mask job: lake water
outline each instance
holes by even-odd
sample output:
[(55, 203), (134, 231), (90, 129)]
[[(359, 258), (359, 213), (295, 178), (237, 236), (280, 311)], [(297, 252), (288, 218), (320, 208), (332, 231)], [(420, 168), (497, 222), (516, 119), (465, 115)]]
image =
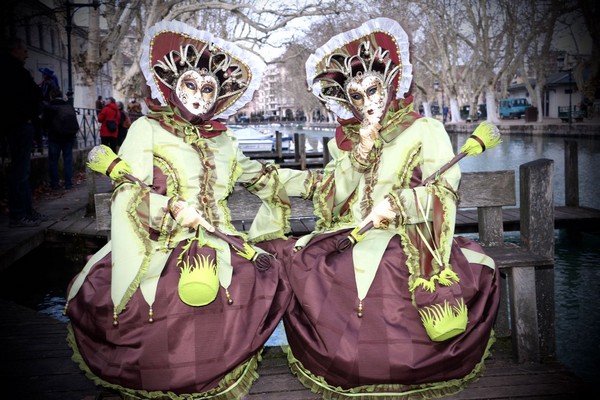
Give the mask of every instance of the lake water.
[[(569, 231), (555, 230), (555, 240), (556, 346), (558, 359), (585, 380), (594, 381), (600, 379), (600, 272), (600, 234)], [(0, 274), (0, 296), (30, 307), (61, 320), (67, 321), (62, 315), (67, 282), (83, 267), (83, 262), (74, 262), (57, 248), (50, 250), (44, 245), (38, 250), (33, 252), (17, 264)], [(564, 161), (563, 148), (564, 138), (554, 136), (550, 137), (513, 136), (503, 138), (503, 144), (476, 157), (468, 157), (461, 161), (461, 169), (466, 172), (471, 171), (510, 169), (518, 170), (519, 165), (540, 158), (547, 158), (555, 160), (555, 172), (554, 191), (556, 205), (564, 205)], [(600, 135), (598, 140), (586, 138), (573, 139), (578, 141), (580, 205), (600, 209)], [(281, 325), (269, 340), (268, 345), (286, 344), (284, 329)], [(317, 141), (323, 136), (331, 136), (330, 132), (305, 131), (310, 140)], [(518, 233), (511, 232), (507, 234), (507, 240), (518, 241)], [(468, 135), (458, 135), (457, 143), (462, 144)]]

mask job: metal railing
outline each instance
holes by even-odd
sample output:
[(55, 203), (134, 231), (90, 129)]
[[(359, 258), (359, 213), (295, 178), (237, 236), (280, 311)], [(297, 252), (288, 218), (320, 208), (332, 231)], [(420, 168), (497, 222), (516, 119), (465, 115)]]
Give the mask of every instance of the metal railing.
[(80, 127), (77, 137), (75, 148), (90, 148), (96, 145), (100, 144), (100, 124), (97, 119), (97, 109), (83, 108), (76, 107), (75, 109), (77, 113)]
[[(79, 125), (80, 129), (77, 135), (77, 140), (75, 146), (75, 148), (81, 149), (90, 148), (101, 143), (100, 136), (100, 127), (101, 125), (97, 118), (98, 114), (97, 109), (74, 107), (78, 116)], [(128, 113), (132, 122), (144, 114), (139, 113)]]

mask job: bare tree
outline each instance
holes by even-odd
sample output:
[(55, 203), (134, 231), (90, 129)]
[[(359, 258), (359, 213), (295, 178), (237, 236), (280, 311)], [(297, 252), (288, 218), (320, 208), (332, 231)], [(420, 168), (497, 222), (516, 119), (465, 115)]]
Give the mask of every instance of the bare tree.
[[(456, 1), (444, 0), (422, 0), (414, 3), (415, 8), (411, 9), (413, 20), (421, 22), (415, 37), (415, 49), (413, 56), (416, 62), (415, 79), (417, 86), (424, 93), (427, 100), (436, 99), (439, 104), (443, 103), (442, 97), (447, 97), (450, 101), (450, 110), (453, 121), (458, 121), (460, 117), (458, 99), (461, 92), (465, 88), (466, 66), (473, 65), (470, 59), (471, 50), (464, 45), (460, 38), (458, 30), (462, 25), (464, 18), (464, 13)], [(436, 82), (440, 90), (436, 92), (434, 86)]]
[[(306, 29), (306, 33), (285, 44), (287, 49), (283, 56), (274, 61), (287, 70), (287, 76), (292, 77), (282, 87), (289, 97), (294, 98), (299, 108), (301, 108), (308, 121), (312, 122), (314, 117), (318, 115), (325, 117), (331, 122), (335, 121), (335, 116), (323, 106), (317, 98), (309, 91), (306, 78), (305, 65), (307, 59), (316, 49), (338, 33), (358, 27), (363, 21), (354, 18), (355, 8), (352, 2), (346, 2), (346, 9), (339, 9), (335, 15), (326, 15), (316, 20)], [(366, 20), (371, 18), (372, 14), (367, 13), (363, 16)]]
[(582, 61), (576, 70), (576, 76), (581, 76), (586, 68), (589, 72), (589, 79), (579, 79), (578, 84), (579, 88), (586, 98), (592, 99), (596, 98), (599, 90), (600, 92), (600, 26), (598, 22), (600, 19), (600, 8), (597, 2), (593, 0), (577, 0), (578, 10), (580, 13), (590, 37), (592, 46), (591, 50), (591, 54), (589, 58)]
[[(542, 91), (546, 84), (546, 77), (552, 70), (556, 64), (555, 55), (552, 46), (552, 42), (557, 22), (562, 15), (572, 11), (573, 7), (566, 2), (559, 0), (552, 0), (547, 3), (538, 4), (531, 2), (527, 15), (529, 20), (538, 21), (537, 30), (537, 34), (530, 43), (526, 56), (529, 68), (526, 70), (525, 58), (517, 60), (516, 64), (524, 77), (524, 83), (529, 94), (533, 106), (540, 110), (537, 115), (537, 121), (543, 121)], [(531, 83), (528, 77), (533, 77), (535, 81), (535, 88)]]
[(311, 0), (294, 2), (258, 0), (211, 1), (141, 0), (125, 1), (113, 0), (102, 0), (98, 9), (89, 8), (88, 32), (84, 47), (75, 46), (73, 50), (73, 62), (76, 79), (77, 92), (75, 98), (76, 104), (91, 106), (90, 102), (95, 98), (95, 83), (101, 69), (110, 63), (113, 79), (113, 88), (118, 97), (127, 97), (144, 91), (138, 62), (141, 52), (140, 45), (144, 34), (150, 26), (161, 20), (179, 20), (199, 28), (207, 28), (224, 38), (235, 42), (261, 55), (257, 49), (268, 40), (270, 36), (286, 28), (290, 22), (301, 17), (307, 18), (336, 13), (339, 8), (334, 0), (318, 1)]

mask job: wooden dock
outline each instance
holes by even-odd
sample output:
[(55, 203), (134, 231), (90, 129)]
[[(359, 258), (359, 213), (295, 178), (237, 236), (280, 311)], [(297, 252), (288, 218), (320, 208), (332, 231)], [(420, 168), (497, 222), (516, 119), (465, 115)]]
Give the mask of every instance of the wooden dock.
[[(8, 301), (0, 300), (0, 338), (2, 357), (0, 364), (0, 383), (4, 399), (51, 400), (93, 400), (97, 399), (114, 400), (121, 399), (117, 395), (94, 385), (79, 369), (71, 359), (71, 351), (66, 342), (67, 327), (63, 322)], [(559, 363), (529, 364), (517, 363), (512, 360), (510, 345), (500, 340), (492, 348), (492, 356), (487, 360), (484, 375), (477, 381), (458, 394), (443, 398), (450, 400), (483, 399), (563, 399), (567, 400), (589, 398), (590, 394), (598, 391), (577, 378)], [(252, 387), (250, 393), (242, 400), (316, 400), (322, 398), (302, 386), (290, 372), (282, 352), (279, 347), (267, 347), (263, 353), (263, 359), (259, 366), (259, 378)]]

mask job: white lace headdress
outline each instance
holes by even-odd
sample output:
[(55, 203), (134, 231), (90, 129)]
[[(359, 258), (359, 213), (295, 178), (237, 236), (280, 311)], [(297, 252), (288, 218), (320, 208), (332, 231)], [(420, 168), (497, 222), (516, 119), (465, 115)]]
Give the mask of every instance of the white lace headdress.
[(310, 90), (333, 112), (342, 119), (347, 119), (353, 116), (348, 100), (345, 94), (345, 82), (359, 73), (376, 73), (380, 75), (384, 83), (391, 88), (396, 99), (403, 99), (410, 87), (412, 80), (412, 65), (409, 58), (409, 39), (407, 34), (397, 21), (387, 18), (377, 18), (368, 21), (357, 28), (337, 35), (333, 37), (310, 56), (306, 63), (307, 82)]
[(219, 90), (214, 118), (226, 118), (234, 114), (251, 100), (255, 91), (260, 85), (266, 66), (264, 62), (259, 56), (232, 43), (216, 37), (209, 32), (196, 29), (179, 21), (161, 21), (150, 28), (145, 35), (142, 45), (142, 56), (140, 62), (140, 67), (151, 90), (152, 97), (165, 105), (175, 82), (180, 75), (191, 69), (196, 69), (200, 74), (213, 74), (219, 83)]

